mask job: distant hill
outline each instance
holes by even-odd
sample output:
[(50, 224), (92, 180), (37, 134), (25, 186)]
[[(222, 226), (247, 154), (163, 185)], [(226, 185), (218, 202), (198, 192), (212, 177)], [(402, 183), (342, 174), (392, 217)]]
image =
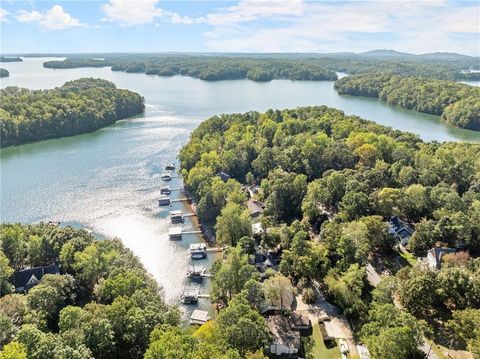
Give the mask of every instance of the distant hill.
[(443, 52), (436, 52), (434, 53), (430, 53), (418, 55), (416, 56), (419, 58), (430, 60), (468, 60), (475, 59), (475, 57), (455, 53)]
[(418, 55), (414, 54), (396, 51), (394, 50), (380, 49), (356, 54), (357, 57), (363, 57), (384, 59), (415, 60), (436, 60), (447, 61), (470, 60), (475, 59), (475, 57), (455, 53), (445, 52), (440, 52), (421, 54)]
[(375, 50), (359, 53), (358, 52), (357, 56), (365, 57), (386, 58), (411, 58), (416, 56), (416, 55), (408, 53), (400, 52), (394, 50), (380, 49), (379, 50)]

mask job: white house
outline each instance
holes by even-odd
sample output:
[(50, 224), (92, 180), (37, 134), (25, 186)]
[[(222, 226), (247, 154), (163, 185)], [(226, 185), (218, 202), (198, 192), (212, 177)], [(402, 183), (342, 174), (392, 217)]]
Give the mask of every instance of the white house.
[(456, 252), (456, 250), (452, 248), (433, 248), (428, 251), (426, 259), (429, 268), (434, 269), (440, 269), (441, 267), (441, 261), (443, 256), (447, 254)]

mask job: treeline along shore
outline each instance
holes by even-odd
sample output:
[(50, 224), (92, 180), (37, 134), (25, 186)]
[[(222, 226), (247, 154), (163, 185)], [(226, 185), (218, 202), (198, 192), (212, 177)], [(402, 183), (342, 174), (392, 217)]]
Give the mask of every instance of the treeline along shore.
[(480, 131), (480, 88), (456, 82), (423, 78), (406, 77), (384, 74), (366, 74), (364, 75), (349, 76), (336, 81), (335, 88), (339, 93), (357, 96), (375, 97), (390, 104), (417, 111), (441, 116), (442, 120), (451, 125), (472, 130)]
[(117, 121), (143, 113), (144, 109), (144, 100), (142, 96), (129, 90), (119, 89), (111, 82), (102, 79), (82, 78), (82, 79), (66, 82), (63, 86), (48, 90), (32, 90), (15, 87), (8, 87), (1, 90), (0, 119), (1, 147), (16, 145), (47, 139), (88, 133), (112, 124)]

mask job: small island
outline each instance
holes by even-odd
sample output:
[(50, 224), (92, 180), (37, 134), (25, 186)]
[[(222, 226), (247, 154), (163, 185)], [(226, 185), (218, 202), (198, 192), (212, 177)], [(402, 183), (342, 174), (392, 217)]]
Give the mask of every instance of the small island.
[(393, 105), (425, 113), (441, 116), (443, 121), (450, 125), (471, 130), (480, 131), (480, 88), (452, 81), (431, 79), (418, 77), (409, 77), (386, 74), (365, 74), (345, 77), (335, 82), (335, 89), (341, 94), (356, 96), (374, 97)]
[(142, 96), (132, 91), (117, 88), (112, 82), (100, 79), (83, 78), (65, 83), (63, 86), (49, 90), (32, 90), (15, 87), (8, 87), (0, 91), (2, 99), (0, 107), (1, 147), (22, 144), (47, 139), (69, 136), (91, 132), (114, 123), (119, 120), (125, 119), (140, 114), (144, 111), (144, 100)]
[(8, 77), (9, 75), (9, 71), (3, 68), (0, 68), (0, 78), (4, 77)]
[(0, 62), (22, 62), (23, 60), (23, 59), (17, 56), (16, 57), (10, 56), (1, 56), (0, 58)]

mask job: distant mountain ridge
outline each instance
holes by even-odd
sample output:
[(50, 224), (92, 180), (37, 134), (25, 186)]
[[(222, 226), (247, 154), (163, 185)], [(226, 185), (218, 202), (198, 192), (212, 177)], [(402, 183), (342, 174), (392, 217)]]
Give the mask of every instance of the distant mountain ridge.
[(448, 52), (439, 52), (420, 54), (415, 54), (388, 49), (377, 49), (369, 51), (357, 53), (353, 52), (305, 53), (294, 52), (276, 53), (246, 53), (224, 52), (155, 52), (147, 53), (143, 52), (121, 53), (57, 53), (40, 54), (38, 53), (10, 54), (2, 56), (44, 57), (105, 57), (130, 55), (153, 56), (180, 56), (184, 55), (199, 56), (217, 56), (260, 57), (287, 58), (326, 58), (371, 59), (408, 60), (433, 60), (456, 61), (480, 59), (480, 57)]
[(361, 57), (380, 58), (394, 58), (413, 59), (436, 60), (466, 60), (475, 59), (476, 57), (455, 53), (447, 52), (439, 52), (420, 54), (414, 54), (385, 49), (378, 49), (380, 50), (375, 50), (354, 54)]

